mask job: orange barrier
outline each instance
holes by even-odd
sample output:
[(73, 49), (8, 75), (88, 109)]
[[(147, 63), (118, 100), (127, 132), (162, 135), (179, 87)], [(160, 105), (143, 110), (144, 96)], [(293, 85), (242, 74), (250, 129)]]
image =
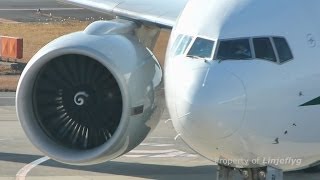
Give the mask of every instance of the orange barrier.
[(0, 55), (2, 57), (7, 58), (22, 59), (23, 57), (23, 40), (22, 38), (14, 37), (1, 36), (0, 39), (0, 50), (1, 48)]

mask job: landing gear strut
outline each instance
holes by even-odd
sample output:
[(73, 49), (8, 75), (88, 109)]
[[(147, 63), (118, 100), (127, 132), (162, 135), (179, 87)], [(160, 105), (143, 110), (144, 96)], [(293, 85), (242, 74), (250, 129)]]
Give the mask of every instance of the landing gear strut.
[(238, 179), (245, 180), (283, 180), (283, 172), (282, 170), (271, 167), (253, 168), (243, 169), (239, 169), (231, 167), (226, 166), (219, 164), (218, 167), (217, 180), (240, 180)]

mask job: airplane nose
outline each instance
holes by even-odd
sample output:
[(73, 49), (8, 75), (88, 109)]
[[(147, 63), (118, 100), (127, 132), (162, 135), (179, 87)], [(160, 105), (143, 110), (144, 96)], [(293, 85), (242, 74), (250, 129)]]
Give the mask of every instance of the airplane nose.
[(176, 91), (175, 96), (176, 115), (176, 120), (186, 133), (193, 133), (192, 135), (201, 138), (221, 139), (229, 136), (239, 129), (243, 122), (246, 104), (246, 95), (244, 86), (241, 80), (235, 75), (217, 64), (215, 65), (190, 70), (184, 69), (188, 72), (179, 72), (175, 79), (175, 86)]

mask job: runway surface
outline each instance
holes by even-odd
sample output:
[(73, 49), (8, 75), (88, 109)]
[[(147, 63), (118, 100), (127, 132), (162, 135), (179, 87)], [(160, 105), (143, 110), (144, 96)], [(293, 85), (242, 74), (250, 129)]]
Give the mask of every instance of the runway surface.
[[(6, 0), (0, 0), (0, 22), (35, 22), (58, 21), (62, 21), (65, 19), (90, 20), (105, 19), (110, 17), (104, 14), (102, 14), (76, 7), (59, 3), (53, 0), (12, 0), (14, 1)], [(41, 13), (36, 12), (39, 8)]]

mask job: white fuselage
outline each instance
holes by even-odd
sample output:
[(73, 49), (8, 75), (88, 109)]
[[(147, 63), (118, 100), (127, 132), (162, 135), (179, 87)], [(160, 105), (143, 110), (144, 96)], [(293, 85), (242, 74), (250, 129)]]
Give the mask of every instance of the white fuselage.
[[(185, 142), (196, 151), (211, 160), (216, 161), (226, 159), (233, 163), (228, 165), (236, 167), (254, 167), (266, 165), (276, 166), (284, 170), (291, 170), (304, 168), (320, 160), (320, 105), (315, 104), (306, 106), (302, 105), (320, 96), (320, 48), (318, 39), (320, 38), (320, 24), (317, 20), (320, 15), (320, 1), (276, 0), (261, 1), (253, 0), (190, 0), (173, 30), (167, 53), (165, 72), (165, 85), (167, 104), (175, 128)], [(217, 41), (236, 38), (250, 38), (281, 36), (287, 40), (294, 58), (284, 63), (277, 63), (255, 58), (248, 60), (214, 60), (217, 49)], [(180, 34), (192, 36), (192, 41), (197, 37), (203, 37), (215, 41), (212, 58), (206, 60), (199, 58), (190, 58), (185, 56), (192, 45), (191, 41), (184, 53), (174, 56), (174, 43)]]

